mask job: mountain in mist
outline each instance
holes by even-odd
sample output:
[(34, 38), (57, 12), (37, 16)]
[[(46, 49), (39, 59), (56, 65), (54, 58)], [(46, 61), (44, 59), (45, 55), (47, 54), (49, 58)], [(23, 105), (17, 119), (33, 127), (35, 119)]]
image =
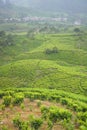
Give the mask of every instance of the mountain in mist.
[(69, 15), (74, 14), (85, 14), (86, 17), (87, 11), (87, 0), (72, 0), (74, 1), (70, 0), (0, 0), (0, 17), (7, 17), (22, 16), (28, 16), (29, 14), (32, 15), (32, 13), (36, 15), (43, 13), (44, 14), (50, 13), (51, 14), (56, 12), (59, 13), (65, 13), (67, 14), (72, 13)]
[(87, 13), (87, 0), (72, 0), (74, 1), (70, 0), (20, 0), (22, 1), (14, 0), (10, 0), (11, 2), (15, 4), (20, 6), (24, 6), (32, 8), (37, 9), (40, 11), (47, 11), (56, 12), (60, 11), (63, 12), (78, 13)]

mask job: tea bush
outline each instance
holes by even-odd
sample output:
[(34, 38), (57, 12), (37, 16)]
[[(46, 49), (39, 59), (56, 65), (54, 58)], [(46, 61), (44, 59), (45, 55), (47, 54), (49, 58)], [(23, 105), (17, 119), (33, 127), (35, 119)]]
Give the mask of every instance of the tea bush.
[(4, 100), (3, 103), (5, 106), (9, 106), (11, 102), (12, 97), (10, 96), (4, 96), (3, 99)]
[(29, 127), (28, 128), (29, 124), (30, 123), (22, 121), (19, 116), (18, 116), (14, 118), (13, 121), (14, 126), (18, 128), (20, 130), (30, 130), (28, 129)]
[(14, 95), (13, 104), (15, 105), (19, 105), (23, 102), (24, 98), (24, 97), (23, 93), (18, 93)]
[(43, 122), (41, 118), (33, 118), (30, 122), (31, 128), (35, 130), (38, 130), (41, 126)]

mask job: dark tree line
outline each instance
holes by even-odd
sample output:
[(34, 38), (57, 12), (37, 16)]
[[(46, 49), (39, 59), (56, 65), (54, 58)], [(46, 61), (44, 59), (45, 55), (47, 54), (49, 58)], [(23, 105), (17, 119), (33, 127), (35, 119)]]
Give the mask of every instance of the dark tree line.
[(58, 48), (57, 47), (53, 47), (52, 49), (47, 48), (45, 51), (46, 54), (58, 53)]

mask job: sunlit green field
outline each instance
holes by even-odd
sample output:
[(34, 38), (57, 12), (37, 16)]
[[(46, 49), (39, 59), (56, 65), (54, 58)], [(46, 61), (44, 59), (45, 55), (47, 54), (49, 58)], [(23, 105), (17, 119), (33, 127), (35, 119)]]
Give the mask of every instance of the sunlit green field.
[[(73, 34), (41, 34), (35, 35), (31, 38), (27, 37), (27, 36), (22, 34), (22, 35), (15, 36), (15, 44), (11, 46), (5, 47), (1, 47), (0, 58), (1, 59), (0, 63), (1, 65), (0, 70), (0, 74), (1, 78), (0, 85), (1, 88), (10, 87), (32, 87), (39, 88), (37, 87), (44, 88), (54, 88), (71, 92), (77, 93), (86, 94), (87, 88), (87, 39), (86, 35), (82, 36), (78, 36)], [(49, 54), (46, 53), (46, 49), (48, 49), (52, 50), (54, 46), (58, 49), (58, 52)]]
[[(14, 44), (4, 46), (0, 46), (0, 110), (1, 114), (0, 121), (1, 122), (0, 129), (3, 130), (28, 130), (32, 129), (37, 130), (40, 128), (40, 130), (46, 130), (44, 129), (51, 130), (87, 130), (87, 72), (87, 37), (86, 33), (78, 35), (75, 33), (48, 34), (41, 33), (35, 34), (29, 36), (26, 32), (18, 33), (20, 32), (15, 32), (14, 39)], [(34, 123), (32, 127), (31, 123), (35, 121), (38, 123), (38, 122), (42, 124), (42, 126), (38, 126), (38, 129), (35, 129)], [(34, 116), (33, 118), (32, 113)]]

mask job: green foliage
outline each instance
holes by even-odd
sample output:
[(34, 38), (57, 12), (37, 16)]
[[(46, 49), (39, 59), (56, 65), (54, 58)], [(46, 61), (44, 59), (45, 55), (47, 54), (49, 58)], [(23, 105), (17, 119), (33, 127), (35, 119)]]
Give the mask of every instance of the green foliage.
[(41, 105), (41, 101), (38, 101), (37, 104), (38, 107), (42, 106)]
[(83, 126), (82, 127), (81, 125), (80, 130), (87, 130), (87, 127)]
[[(26, 110), (23, 103), (24, 98), (28, 98), (32, 101), (37, 100), (47, 100), (57, 104), (59, 107), (54, 106), (50, 107), (42, 106), (42, 102), (37, 102), (37, 106), (39, 107), (41, 106), (41, 114), (42, 120), (34, 117), (29, 120), (32, 128), (36, 130), (40, 127), (43, 121), (47, 123), (49, 130), (51, 130), (55, 124), (62, 124), (66, 130), (74, 130), (78, 125), (78, 129), (85, 130), (87, 127), (87, 91), (87, 37), (85, 33), (83, 34), (78, 32), (79, 35), (71, 34), (42, 34), (34, 35), (34, 37), (27, 37), (23, 34), (17, 35), (17, 36), (6, 34), (3, 32), (1, 32), (0, 37), (0, 66), (1, 64), (0, 71), (0, 98), (3, 98), (3, 104), (1, 104), (0, 109), (3, 110), (8, 109), (4, 107), (9, 105), (12, 110), (15, 105), (20, 105), (21, 109)], [(14, 125), (20, 130), (28, 130), (28, 122), (22, 121), (21, 117), (15, 117), (13, 120)], [(33, 113), (33, 105), (28, 107)], [(2, 43), (6, 43), (3, 46)], [(64, 109), (60, 108), (64, 106)], [(8, 113), (5, 115), (8, 116)], [(9, 46), (14, 45), (15, 46)]]
[(63, 105), (67, 105), (68, 103), (67, 99), (65, 98), (61, 98), (61, 102)]
[[(84, 39), (83, 43), (79, 37), (77, 36), (72, 35), (74, 34), (39, 34), (34, 36), (34, 39), (30, 39), (24, 35), (23, 34), (16, 36), (12, 35), (13, 39), (14, 43), (15, 42), (14, 46), (10, 46), (4, 47), (6, 48), (1, 47), (1, 53), (0, 51), (1, 58), (0, 62), (2, 66), (0, 68), (0, 74), (1, 78), (0, 85), (3, 88), (12, 86), (13, 88), (16, 87), (31, 87), (38, 88), (38, 86), (41, 88), (46, 88), (62, 90), (86, 95), (86, 88), (87, 84), (86, 79), (87, 79), (86, 74), (87, 56), (85, 52), (87, 51), (86, 48), (86, 35), (80, 36)], [(46, 48), (47, 48), (54, 52), (54, 50), (58, 50), (58, 53), (53, 53), (50, 55), (45, 54), (47, 53), (43, 53)], [(78, 44), (80, 44), (80, 48), (77, 48)], [(41, 97), (44, 101), (45, 96)], [(7, 35), (5, 35), (9, 37), (11, 36)], [(12, 38), (7, 38), (10, 39)], [(11, 64), (6, 64), (9, 63)]]
[(5, 105), (3, 103), (0, 107), (1, 110), (5, 110)]
[(15, 127), (19, 127), (21, 123), (20, 118), (18, 115), (17, 118), (16, 116), (13, 120), (13, 123)]
[(20, 106), (23, 111), (25, 107), (23, 103), (21, 103), (21, 106)]
[(23, 93), (18, 93), (14, 95), (13, 104), (15, 105), (19, 105), (23, 102), (24, 98), (24, 97)]
[(75, 130), (74, 124), (71, 122), (66, 120), (66, 119), (63, 121), (63, 125), (66, 130)]
[(66, 119), (67, 120), (71, 119), (72, 115), (68, 110), (60, 109), (59, 109), (56, 107), (51, 107), (49, 111), (50, 115), (49, 114), (49, 119), (53, 121), (51, 122), (55, 122), (54, 123), (58, 120), (62, 120)]
[(5, 106), (9, 106), (11, 103), (11, 101), (12, 97), (10, 96), (4, 96), (3, 99), (4, 100), (3, 103)]
[(80, 31), (80, 29), (79, 28), (75, 28), (74, 31), (74, 32), (79, 33)]
[(48, 108), (44, 106), (42, 106), (41, 109), (42, 114), (45, 119), (49, 118), (49, 119), (53, 124), (57, 122), (58, 120), (62, 120), (66, 119), (67, 121), (71, 119), (72, 115), (69, 111), (64, 109), (60, 109), (56, 107), (53, 106)]
[(77, 116), (79, 119), (86, 122), (87, 118), (87, 112), (82, 113), (84, 112), (79, 112)]
[[(80, 130), (80, 127), (84, 126), (84, 128), (87, 127), (87, 106), (86, 108), (87, 99), (83, 95), (81, 96), (80, 94), (80, 97), (75, 94), (70, 93), (62, 91), (53, 90), (47, 89), (24, 88), (18, 88), (14, 89), (6, 89), (4, 92), (5, 97), (9, 97), (10, 94), (11, 96), (12, 101), (14, 101), (16, 97), (19, 99), (18, 96), (22, 96), (23, 97), (22, 100), (25, 97), (29, 98), (33, 96), (34, 99), (39, 99), (44, 96), (45, 98), (45, 100), (51, 99), (51, 102), (56, 103), (56, 105), (58, 101), (59, 108), (58, 106), (48, 106), (50, 107), (44, 106), (42, 105), (40, 109), (41, 109), (41, 115), (42, 119), (40, 118), (42, 120), (45, 122), (47, 122), (48, 129), (51, 130), (52, 130), (53, 126), (54, 126), (59, 123), (59, 124), (62, 123), (65, 129), (68, 130), (74, 130), (77, 125)], [(28, 130), (29, 123), (24, 121), (19, 117), (21, 116), (16, 116), (13, 120), (15, 126), (20, 130)], [(35, 122), (39, 122), (35, 120), (39, 118), (32, 116), (31, 116), (30, 118), (29, 116), (30, 125), (32, 121), (34, 121), (35, 128), (34, 128), (32, 124), (32, 129), (39, 129), (37, 127), (37, 125), (39, 123), (35, 123)], [(18, 105), (20, 104), (21, 109), (26, 110), (26, 107), (24, 107), (23, 100), (19, 104), (19, 100), (17, 100)], [(2, 110), (6, 109), (5, 108), (5, 105), (2, 104), (0, 108)], [(39, 107), (42, 104), (41, 101), (38, 101), (37, 104)], [(33, 105), (28, 107), (31, 109), (29, 110), (33, 112)], [(65, 105), (66, 105), (64, 109), (62, 108), (64, 104)], [(8, 113), (6, 115), (8, 118)], [(11, 103), (10, 106), (12, 105)], [(17, 105), (16, 103), (15, 105)], [(74, 114), (75, 112), (75, 116)], [(74, 122), (73, 120), (74, 118)], [(59, 99), (61, 100), (58, 100)], [(67, 108), (69, 109), (66, 109)]]
[(8, 130), (10, 129), (6, 126), (2, 126), (1, 130)]
[(49, 108), (45, 107), (46, 106), (41, 106), (41, 110), (42, 116), (43, 119), (47, 119), (48, 117), (47, 113), (49, 112)]
[(58, 53), (58, 48), (57, 47), (53, 47), (52, 50), (48, 48), (45, 50), (46, 55), (47, 54)]
[(31, 129), (38, 130), (41, 126), (43, 122), (41, 118), (34, 118), (30, 121)]
[(28, 122), (21, 121), (20, 117), (18, 116), (14, 118), (13, 121), (14, 126), (18, 128), (20, 130), (28, 130)]
[(50, 120), (49, 119), (47, 123), (48, 125), (48, 129), (51, 130), (52, 130), (53, 126), (53, 122)]
[(49, 118), (53, 123), (53, 124), (57, 122), (57, 121), (60, 117), (60, 114), (58, 109), (50, 109), (50, 113), (49, 111), (50, 115), (49, 113)]
[(66, 110), (62, 110), (62, 109), (58, 112), (60, 112), (60, 119), (64, 120), (64, 119), (68, 120), (71, 119), (72, 115), (71, 112), (70, 112)]

